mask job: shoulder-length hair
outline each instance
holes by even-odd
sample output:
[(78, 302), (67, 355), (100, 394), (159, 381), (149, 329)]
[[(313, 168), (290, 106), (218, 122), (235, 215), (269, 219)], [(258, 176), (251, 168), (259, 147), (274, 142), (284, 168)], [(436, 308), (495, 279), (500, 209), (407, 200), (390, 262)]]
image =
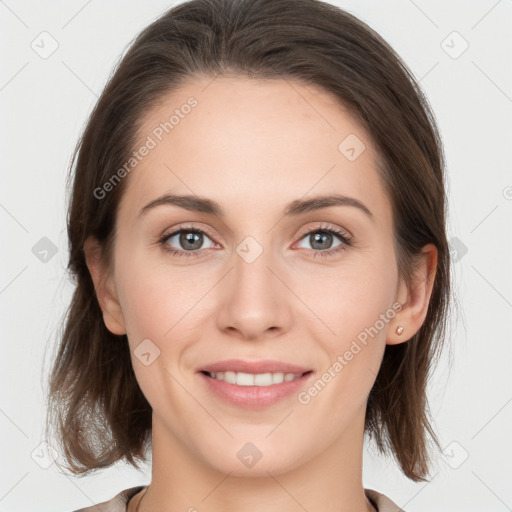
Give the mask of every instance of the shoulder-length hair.
[(395, 249), (400, 276), (410, 284), (418, 255), (425, 244), (433, 243), (438, 251), (437, 267), (426, 318), (418, 332), (408, 342), (386, 346), (383, 360), (366, 405), (365, 432), (375, 441), (380, 453), (392, 453), (406, 476), (415, 481), (425, 481), (431, 461), (427, 436), (440, 448), (431, 422), (426, 389), (433, 363), (445, 339), (450, 293), (450, 255), (445, 229), (444, 159), (441, 140), (432, 111), (420, 85), (393, 49), (370, 27), (344, 10), (318, 0), (189, 0), (170, 9), (140, 32), (114, 70), (93, 110), (73, 154), (68, 178), (72, 183), (67, 222), (69, 242), (68, 271), (76, 286), (64, 323), (49, 379), (46, 433), (55, 432), (69, 470), (78, 475), (111, 465), (123, 458), (138, 469), (137, 459), (147, 461), (146, 451), (151, 445), (151, 409), (138, 384), (132, 367), (126, 335), (113, 335), (105, 326), (84, 253), (84, 243), (91, 234), (102, 243), (104, 261), (110, 265), (117, 208), (127, 180), (121, 180), (108, 194), (100, 196), (96, 191), (131, 157), (142, 118), (163, 96), (193, 77), (227, 75), (267, 79), (282, 78), (317, 86), (335, 96), (369, 131), (382, 162), (378, 170), (392, 205)]

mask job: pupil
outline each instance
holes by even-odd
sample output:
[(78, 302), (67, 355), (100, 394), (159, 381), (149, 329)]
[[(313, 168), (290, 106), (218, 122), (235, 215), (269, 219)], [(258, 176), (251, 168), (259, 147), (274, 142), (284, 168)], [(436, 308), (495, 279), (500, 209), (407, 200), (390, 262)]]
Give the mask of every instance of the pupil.
[[(197, 249), (202, 245), (201, 234), (191, 232), (181, 233), (180, 240), (181, 246), (187, 249)], [(195, 241), (195, 246), (194, 244)]]
[(316, 246), (317, 243), (322, 242), (330, 242), (332, 241), (332, 237), (333, 235), (329, 233), (316, 233), (312, 235), (313, 239), (313, 243), (310, 242), (313, 249), (325, 249), (325, 243), (318, 246)]

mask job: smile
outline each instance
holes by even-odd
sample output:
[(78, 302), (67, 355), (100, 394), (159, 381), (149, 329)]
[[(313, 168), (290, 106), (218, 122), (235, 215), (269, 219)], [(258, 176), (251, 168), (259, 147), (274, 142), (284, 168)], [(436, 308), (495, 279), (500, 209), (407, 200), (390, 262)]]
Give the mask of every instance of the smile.
[(219, 399), (223, 402), (235, 407), (250, 410), (262, 410), (288, 400), (295, 396), (311, 382), (315, 374), (312, 370), (301, 373), (270, 371), (263, 373), (251, 373), (227, 370), (223, 371), (209, 371), (203, 370), (196, 373), (204, 384), (210, 398)]
[(280, 372), (270, 373), (253, 374), (241, 372), (227, 371), (225, 372), (204, 372), (205, 374), (214, 379), (223, 381), (231, 384), (235, 384), (239, 386), (261, 386), (263, 387), (290, 381), (300, 378), (303, 374), (301, 373), (284, 373)]

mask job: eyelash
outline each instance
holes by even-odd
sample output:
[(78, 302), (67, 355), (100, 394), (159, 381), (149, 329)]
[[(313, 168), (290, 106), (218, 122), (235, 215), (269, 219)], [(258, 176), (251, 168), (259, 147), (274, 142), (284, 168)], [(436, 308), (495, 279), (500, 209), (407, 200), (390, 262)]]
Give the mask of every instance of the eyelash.
[(334, 248), (325, 250), (319, 250), (309, 249), (314, 252), (313, 258), (322, 257), (328, 257), (332, 255), (336, 254), (347, 249), (351, 244), (351, 238), (344, 232), (336, 228), (329, 226), (322, 225), (312, 229), (300, 230), (301, 240), (308, 235), (319, 232), (327, 232), (336, 236), (343, 242)]
[[(308, 235), (319, 232), (327, 232), (336, 236), (343, 242), (334, 248), (325, 250), (319, 250), (309, 249), (314, 252), (313, 258), (322, 257), (328, 257), (339, 252), (346, 250), (346, 248), (352, 245), (351, 238), (341, 231), (330, 226), (320, 226), (313, 229), (300, 230), (301, 240)], [(184, 251), (171, 248), (166, 242), (171, 238), (179, 233), (186, 232), (206, 235), (213, 240), (214, 237), (207, 230), (201, 229), (191, 226), (180, 225), (179, 229), (165, 235), (159, 239), (159, 244), (162, 246), (163, 250), (177, 257), (200, 257), (205, 249), (192, 251)]]

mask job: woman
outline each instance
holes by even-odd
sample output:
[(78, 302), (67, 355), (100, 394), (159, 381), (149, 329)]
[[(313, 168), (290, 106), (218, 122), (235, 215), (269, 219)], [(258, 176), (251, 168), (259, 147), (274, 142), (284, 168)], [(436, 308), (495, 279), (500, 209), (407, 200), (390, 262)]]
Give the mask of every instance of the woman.
[(407, 478), (426, 482), (430, 460), (427, 435), (440, 448), (430, 423), (426, 387), (430, 369), (444, 338), (450, 291), (449, 253), (445, 230), (444, 163), (440, 138), (428, 103), (407, 67), (377, 33), (345, 11), (316, 0), (191, 0), (171, 9), (139, 34), (110, 79), (89, 120), (75, 154), (68, 222), (70, 268), (77, 284), (50, 379), (48, 431), (58, 434), (69, 470), (80, 475), (125, 459), (135, 466), (152, 454), (152, 483), (127, 489), (100, 505), (101, 510), (137, 512), (156, 510), (227, 510), (390, 511), (399, 508), (388, 496), (362, 486), (363, 434), (367, 433), (381, 451), (393, 454)]

